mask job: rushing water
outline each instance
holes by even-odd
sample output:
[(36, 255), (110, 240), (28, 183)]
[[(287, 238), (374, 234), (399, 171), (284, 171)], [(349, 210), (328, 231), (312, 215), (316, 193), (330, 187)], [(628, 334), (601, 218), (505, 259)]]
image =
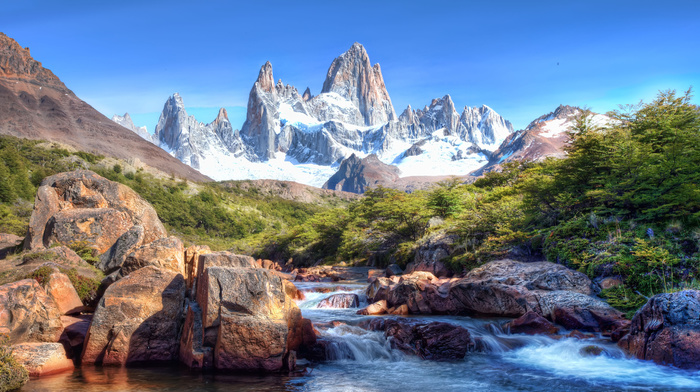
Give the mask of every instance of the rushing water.
[[(486, 348), (485, 352), (469, 353), (464, 360), (452, 362), (425, 361), (393, 349), (381, 332), (367, 331), (356, 326), (365, 316), (356, 315), (356, 309), (317, 309), (317, 303), (334, 293), (357, 293), (362, 300), (361, 306), (366, 306), (362, 293), (367, 284), (298, 283), (297, 287), (306, 292), (306, 299), (298, 302), (304, 316), (319, 325), (325, 338), (331, 341), (327, 354), (330, 360), (320, 364), (309, 364), (307, 374), (300, 376), (257, 376), (204, 374), (176, 366), (144, 369), (85, 368), (69, 373), (33, 380), (22, 390), (31, 391), (310, 391), (560, 391), (602, 392), (607, 391), (651, 392), (664, 391), (700, 391), (700, 372), (689, 372), (628, 358), (614, 345), (604, 340), (554, 339), (543, 336), (510, 335), (498, 327), (500, 320), (488, 320), (465, 317), (439, 316), (423, 317), (427, 321), (443, 321), (466, 327), (473, 336), (480, 338)], [(602, 347), (605, 354), (597, 356), (586, 355), (581, 349), (592, 344)], [(333, 289), (327, 293), (310, 292), (320, 286)], [(330, 326), (333, 321), (342, 321), (334, 327)]]

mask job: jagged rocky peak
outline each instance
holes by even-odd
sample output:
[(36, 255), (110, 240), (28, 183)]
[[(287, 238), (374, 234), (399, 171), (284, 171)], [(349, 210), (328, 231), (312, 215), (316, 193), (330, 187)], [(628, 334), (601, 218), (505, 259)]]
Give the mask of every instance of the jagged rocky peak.
[(358, 43), (354, 43), (350, 49), (332, 61), (323, 85), (322, 94), (333, 92), (350, 101), (358, 108), (364, 119), (364, 125), (377, 125), (396, 120), (396, 115), (384, 82), (379, 64), (371, 65), (369, 57), (364, 47)]
[(505, 140), (507, 136), (514, 132), (513, 125), (485, 104), (480, 107), (471, 107), (465, 106), (462, 114), (460, 120), (465, 126), (468, 131), (468, 140), (490, 150), (494, 150)]
[(307, 87), (302, 96), (303, 101), (307, 102), (308, 101), (314, 97), (311, 94), (309, 87)]
[(437, 130), (442, 128), (446, 128), (448, 132), (453, 133), (460, 130), (460, 119), (455, 109), (455, 107), (450, 95), (445, 95), (443, 98), (437, 98), (432, 100), (430, 106), (418, 111), (417, 115), (421, 124), (428, 130), (432, 131)]
[(133, 122), (132, 118), (130, 117), (129, 113), (126, 113), (122, 116), (114, 114), (111, 120), (125, 128), (129, 129), (140, 136), (144, 139), (155, 144), (156, 142), (154, 138), (147, 130), (146, 126), (137, 127)]
[(273, 71), (271, 63), (268, 60), (261, 68), (257, 79), (255, 85), (263, 91), (272, 92), (274, 85)]

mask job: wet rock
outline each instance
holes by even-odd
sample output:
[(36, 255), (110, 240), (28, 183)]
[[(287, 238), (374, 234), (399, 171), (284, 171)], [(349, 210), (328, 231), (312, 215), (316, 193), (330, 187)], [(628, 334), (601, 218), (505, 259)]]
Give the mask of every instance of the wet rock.
[[(214, 347), (214, 367), (218, 369), (239, 370), (255, 370), (276, 371), (282, 369), (285, 361), (289, 364), (290, 359), (303, 343), (304, 326), (300, 311), (294, 302), (286, 295), (282, 280), (270, 270), (251, 268), (207, 267), (198, 279), (197, 288), (197, 301), (202, 308), (202, 325), (205, 331), (204, 345)], [(207, 331), (217, 334), (207, 339)]]
[(147, 266), (153, 266), (160, 269), (172, 271), (185, 276), (184, 249), (182, 241), (176, 237), (173, 236), (165, 238), (161, 238), (138, 248), (128, 255), (121, 268), (120, 276), (125, 276), (137, 270)]
[(119, 237), (109, 250), (100, 256), (100, 262), (95, 266), (108, 275), (113, 272), (122, 267), (128, 255), (142, 245), (145, 237), (143, 226), (135, 225)]
[(474, 351), (475, 345), (468, 330), (462, 327), (447, 323), (439, 322), (426, 323), (408, 319), (382, 319), (374, 319), (360, 326), (372, 330), (384, 331), (386, 337), (391, 339), (391, 346), (408, 354), (415, 355), (427, 360), (446, 361), (463, 359), (467, 352)]
[(637, 358), (686, 369), (700, 369), (700, 290), (686, 290), (681, 292), (660, 294), (653, 297), (636, 313), (632, 320), (629, 333), (618, 342), (619, 346)]
[(364, 308), (358, 311), (357, 314), (362, 315), (380, 315), (388, 313), (387, 300), (381, 300), (371, 304)]
[(366, 290), (366, 294), (370, 302), (374, 302), (387, 299), (387, 295), (391, 286), (393, 282), (387, 278), (380, 278), (382, 277), (373, 279)]
[(599, 346), (593, 345), (589, 345), (580, 349), (579, 352), (582, 356), (591, 357), (600, 356), (606, 354), (606, 353), (605, 349)]
[(179, 333), (185, 293), (185, 282), (183, 276), (172, 271), (159, 269), (151, 265), (135, 271), (112, 285), (107, 289), (96, 310), (86, 340), (82, 360), (86, 364), (121, 365), (144, 362), (163, 362), (177, 359), (179, 351)]
[(47, 292), (54, 300), (60, 313), (64, 315), (69, 314), (73, 314), (81, 312), (84, 308), (83, 304), (69, 278), (64, 274), (57, 271), (49, 275), (45, 288)]
[(381, 277), (385, 277), (385, 270), (379, 269), (372, 269), (368, 271), (368, 276), (367, 281), (370, 282), (377, 278)]
[(74, 364), (72, 360), (67, 357), (65, 349), (61, 343), (23, 343), (12, 346), (12, 352), (17, 361), (27, 369), (30, 377), (39, 377), (74, 370)]
[(213, 347), (204, 347), (204, 330), (202, 324), (202, 314), (201, 309), (195, 301), (189, 301), (188, 304), (180, 342), (180, 361), (187, 366), (194, 369), (208, 369), (213, 367)]
[(297, 274), (295, 278), (296, 281), (321, 282), (330, 281), (334, 282), (346, 280), (362, 279), (364, 276), (362, 273), (354, 271), (347, 267), (329, 266), (317, 266), (315, 267), (297, 269)]
[(128, 231), (134, 224), (144, 227), (144, 243), (149, 243), (166, 235), (166, 231), (153, 208), (133, 190), (121, 184), (110, 181), (90, 171), (79, 170), (71, 172), (61, 173), (45, 178), (38, 189), (25, 243), (25, 249), (30, 250), (50, 247), (54, 243), (68, 245), (77, 241), (83, 241), (99, 255), (108, 251), (121, 235)]
[(346, 294), (343, 293), (339, 294), (335, 294), (323, 300), (318, 304), (317, 308), (357, 308), (359, 305), (359, 298), (357, 294)]
[(540, 334), (556, 334), (560, 330), (556, 326), (540, 315), (531, 311), (518, 318), (506, 324), (504, 328), (512, 333), (533, 335)]
[(60, 319), (61, 314), (55, 302), (34, 279), (26, 279), (0, 286), (0, 332), (9, 334), (11, 343), (40, 342), (46, 342), (53, 343), (58, 341), (63, 328)]
[(404, 304), (397, 307), (389, 309), (388, 313), (394, 315), (405, 316), (411, 314), (407, 305)]

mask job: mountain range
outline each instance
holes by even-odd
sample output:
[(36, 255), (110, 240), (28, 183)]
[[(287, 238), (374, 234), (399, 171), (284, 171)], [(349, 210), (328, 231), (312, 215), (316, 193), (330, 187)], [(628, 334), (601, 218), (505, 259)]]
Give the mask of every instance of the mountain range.
[[(211, 123), (203, 123), (187, 113), (182, 97), (176, 93), (167, 99), (153, 134), (134, 124), (128, 113), (113, 116), (111, 121), (76, 96), (53, 73), (31, 57), (28, 50), (0, 32), (0, 133), (21, 137), (61, 142), (77, 149), (145, 164), (164, 172), (195, 181), (255, 179), (288, 180), (318, 187), (361, 193), (368, 187), (379, 185), (407, 190), (425, 188), (434, 182), (455, 176), (465, 180), (499, 168), (502, 163), (517, 160), (537, 160), (549, 156), (563, 156), (563, 147), (568, 139), (567, 131), (580, 108), (564, 106), (536, 119), (523, 130), (514, 131), (512, 124), (488, 106), (464, 107), (460, 113), (449, 95), (433, 99), (421, 109), (406, 108), (397, 116), (378, 64), (372, 64), (364, 47), (357, 42), (331, 62), (320, 93), (314, 97), (308, 87), (301, 95), (296, 87), (274, 80), (272, 65), (268, 62), (262, 66), (249, 94), (246, 119), (240, 130), (233, 128), (223, 107)], [(603, 125), (608, 119), (605, 115), (594, 115), (594, 123)]]

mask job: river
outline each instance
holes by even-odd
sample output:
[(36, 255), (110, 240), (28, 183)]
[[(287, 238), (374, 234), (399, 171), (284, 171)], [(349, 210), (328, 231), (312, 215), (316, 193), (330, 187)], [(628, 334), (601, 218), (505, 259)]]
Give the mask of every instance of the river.
[[(322, 331), (325, 337), (333, 342), (327, 353), (331, 360), (318, 364), (308, 364), (306, 373), (298, 376), (262, 375), (230, 375), (193, 372), (184, 367), (174, 366), (134, 369), (86, 367), (75, 371), (30, 381), (21, 391), (353, 391), (499, 391), (542, 391), (573, 392), (642, 391), (646, 392), (677, 391), (700, 391), (700, 372), (691, 372), (656, 365), (650, 362), (627, 358), (615, 345), (604, 340), (555, 339), (543, 336), (510, 335), (498, 327), (500, 320), (450, 316), (424, 316), (425, 321), (441, 321), (464, 326), (474, 336), (480, 338), (486, 347), (485, 352), (468, 353), (464, 360), (452, 362), (425, 361), (392, 349), (382, 333), (363, 330), (355, 325), (366, 316), (356, 315), (357, 309), (319, 309), (315, 306), (324, 298), (336, 293), (357, 293), (362, 298), (366, 284), (298, 283), (298, 288), (306, 292), (306, 299), (298, 302), (304, 317), (320, 325), (333, 321), (341, 321), (345, 323)], [(603, 347), (604, 355), (592, 356), (582, 353), (582, 349), (592, 344)], [(321, 285), (335, 290), (328, 293), (310, 292)]]

